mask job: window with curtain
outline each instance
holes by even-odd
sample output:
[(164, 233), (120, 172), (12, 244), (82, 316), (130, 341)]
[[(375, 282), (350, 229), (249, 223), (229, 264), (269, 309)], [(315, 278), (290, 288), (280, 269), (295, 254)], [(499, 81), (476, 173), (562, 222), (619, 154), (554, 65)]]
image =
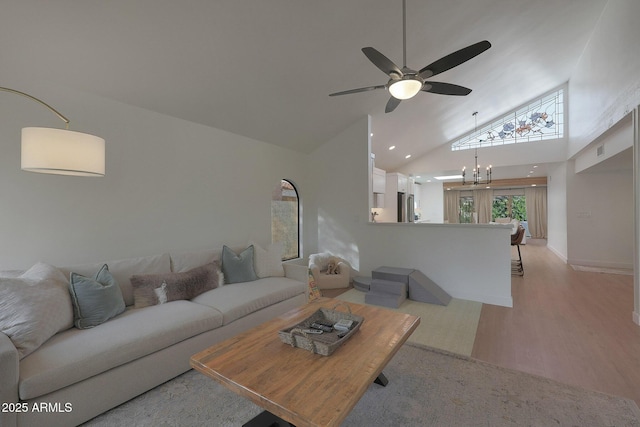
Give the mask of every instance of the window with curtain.
[(547, 238), (547, 188), (525, 188), (526, 208), (526, 212), (528, 220), (528, 228), (532, 238)]
[(493, 198), (492, 215), (493, 219), (509, 217), (521, 221), (527, 221), (526, 203), (526, 199), (524, 195), (495, 195)]
[(474, 204), (474, 200), (473, 196), (461, 195), (459, 198), (459, 223), (473, 223)]

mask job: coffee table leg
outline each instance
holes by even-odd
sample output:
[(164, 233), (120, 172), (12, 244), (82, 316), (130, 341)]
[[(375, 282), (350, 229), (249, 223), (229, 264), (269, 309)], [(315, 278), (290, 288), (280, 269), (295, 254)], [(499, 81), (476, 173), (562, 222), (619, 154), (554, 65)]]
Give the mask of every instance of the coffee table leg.
[(271, 413), (267, 411), (264, 411), (242, 426), (245, 427), (295, 427), (295, 426)]
[(383, 372), (381, 372), (375, 380), (374, 383), (378, 384), (384, 387), (388, 384), (388, 380), (386, 376), (385, 376)]

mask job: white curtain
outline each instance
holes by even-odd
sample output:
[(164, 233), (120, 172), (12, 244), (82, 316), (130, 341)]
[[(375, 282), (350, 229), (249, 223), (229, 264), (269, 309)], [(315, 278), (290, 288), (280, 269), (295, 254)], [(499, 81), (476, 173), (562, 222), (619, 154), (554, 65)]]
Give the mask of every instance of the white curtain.
[(525, 198), (527, 219), (529, 232), (532, 238), (547, 238), (547, 188), (525, 188)]
[(459, 191), (444, 191), (444, 221), (450, 223), (459, 223)]
[(477, 214), (477, 223), (489, 223), (492, 218), (493, 190), (489, 189), (481, 189), (479, 190), (474, 190), (473, 194), (475, 210)]

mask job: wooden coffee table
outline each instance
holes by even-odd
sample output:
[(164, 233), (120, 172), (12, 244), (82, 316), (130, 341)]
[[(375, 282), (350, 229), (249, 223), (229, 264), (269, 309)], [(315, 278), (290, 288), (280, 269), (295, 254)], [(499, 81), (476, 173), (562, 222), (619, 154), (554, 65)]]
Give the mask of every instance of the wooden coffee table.
[[(283, 343), (278, 336), (278, 331), (304, 320), (321, 307), (332, 308), (341, 301), (321, 298), (227, 340), (219, 343), (191, 357), (190, 363), (193, 368), (221, 383), (230, 390), (249, 399), (266, 410), (244, 426), (286, 426), (290, 423), (298, 427), (315, 426), (339, 426), (374, 381), (386, 386), (386, 379), (382, 373), (383, 369), (419, 324), (421, 318), (381, 308), (349, 303), (352, 313), (364, 317), (364, 322), (358, 331), (331, 355), (323, 356)], [(340, 306), (337, 310), (345, 310)]]

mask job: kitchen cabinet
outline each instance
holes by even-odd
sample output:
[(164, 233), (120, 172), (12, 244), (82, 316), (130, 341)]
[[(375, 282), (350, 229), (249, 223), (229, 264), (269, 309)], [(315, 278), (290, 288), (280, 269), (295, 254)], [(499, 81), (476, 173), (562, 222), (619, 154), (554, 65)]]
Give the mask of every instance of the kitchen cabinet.
[(384, 194), (386, 185), (386, 173), (384, 170), (374, 167), (372, 174), (372, 183), (373, 193)]
[(408, 187), (408, 177), (402, 174), (396, 173), (395, 174), (391, 174), (396, 176), (397, 182), (397, 192), (403, 193), (407, 193)]

